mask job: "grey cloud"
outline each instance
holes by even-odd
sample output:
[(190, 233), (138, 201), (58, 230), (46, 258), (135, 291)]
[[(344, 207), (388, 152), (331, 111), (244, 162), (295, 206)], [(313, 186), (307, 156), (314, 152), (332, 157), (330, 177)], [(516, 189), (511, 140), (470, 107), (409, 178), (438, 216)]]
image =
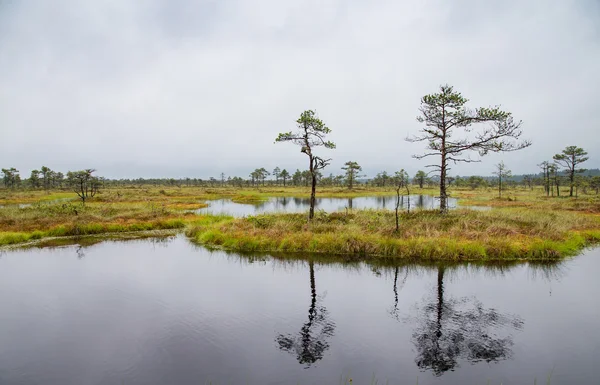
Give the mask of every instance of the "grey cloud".
[(409, 2), (378, 0), (368, 2), (335, 0), (251, 1), (109, 1), (85, 2), (70, 0), (18, 2), (0, 0), (0, 165), (19, 168), (24, 174), (43, 165), (63, 170), (93, 167), (109, 177), (172, 176), (209, 177), (222, 173), (245, 176), (255, 167), (305, 168), (306, 159), (292, 145), (272, 144), (277, 132), (293, 129), (295, 120), (303, 109), (316, 109), (333, 131), (331, 137), (339, 147), (327, 154), (335, 160), (328, 172), (338, 173), (345, 160), (357, 160), (368, 174), (405, 168), (414, 173), (427, 163), (413, 160), (410, 155), (422, 151), (422, 144), (407, 143), (403, 139), (420, 128), (415, 120), (420, 98), (448, 81), (472, 101), (472, 106), (501, 104), (524, 122), (525, 135), (534, 140), (534, 146), (517, 154), (487, 156), (481, 164), (457, 165), (452, 174), (490, 174), (494, 163), (502, 159), (515, 172), (533, 172), (536, 164), (570, 144), (580, 145), (591, 153), (590, 166), (600, 166), (597, 103), (600, 93), (600, 7), (598, 1), (537, 0), (523, 1), (432, 0)]

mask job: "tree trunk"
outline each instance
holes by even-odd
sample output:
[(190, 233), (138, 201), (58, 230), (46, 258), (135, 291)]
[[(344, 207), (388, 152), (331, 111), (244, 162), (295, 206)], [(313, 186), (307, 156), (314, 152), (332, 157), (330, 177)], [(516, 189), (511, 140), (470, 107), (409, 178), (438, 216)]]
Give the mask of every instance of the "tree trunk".
[(395, 211), (396, 230), (397, 233), (399, 230), (399, 214), (398, 214), (400, 202), (400, 188), (399, 186), (396, 190), (397, 196)]
[[(447, 205), (446, 178), (446, 154), (444, 150), (442, 150), (442, 159), (440, 177), (440, 212), (445, 214), (448, 210)], [(445, 147), (445, 143), (441, 145)]]
[(574, 166), (573, 169), (570, 170), (570, 176), (569, 174), (570, 182), (570, 197), (573, 197), (574, 187)]
[(446, 114), (445, 106), (443, 106), (442, 113), (442, 123), (443, 125), (441, 143), (441, 158), (440, 181), (440, 213), (447, 213), (447, 203), (446, 182), (447, 162), (446, 155), (446, 140), (447, 128), (445, 120), (445, 112)]
[(499, 175), (499, 198), (501, 199), (502, 183), (502, 177), (503, 176)]
[(316, 197), (316, 173), (314, 169), (314, 163), (313, 158), (314, 157), (310, 156), (310, 171), (312, 183), (311, 190), (310, 203), (309, 216), (309, 220), (312, 220), (314, 217), (315, 195)]
[(310, 203), (309, 220), (312, 220), (314, 217), (314, 209), (316, 198), (316, 175), (313, 175), (312, 178), (311, 195), (310, 199)]

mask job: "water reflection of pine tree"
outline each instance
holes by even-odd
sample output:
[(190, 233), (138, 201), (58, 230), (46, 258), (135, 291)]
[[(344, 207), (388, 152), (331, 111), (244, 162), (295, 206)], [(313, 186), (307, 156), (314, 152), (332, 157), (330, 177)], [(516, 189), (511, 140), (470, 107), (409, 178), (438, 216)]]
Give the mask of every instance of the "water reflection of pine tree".
[(444, 288), (443, 284), (445, 267), (438, 267), (437, 282), (437, 292), (433, 301), (428, 302), (421, 308), (417, 317), (417, 327), (413, 334), (413, 341), (417, 351), (416, 363), (422, 370), (430, 369), (438, 376), (457, 367), (459, 359), (465, 359), (472, 363), (481, 361), (492, 362), (511, 358), (513, 341), (510, 335), (503, 338), (496, 337), (496, 333), (502, 328), (506, 327), (519, 330), (523, 327), (523, 322), (518, 316), (502, 314), (494, 309), (485, 309), (482, 303), (473, 298), (449, 299), (444, 298)]
[(296, 355), (298, 362), (308, 367), (324, 357), (324, 352), (330, 347), (327, 339), (334, 334), (335, 324), (328, 319), (328, 313), (325, 307), (318, 304), (318, 298), (316, 293), (316, 289), (314, 269), (314, 264), (311, 260), (309, 263), (311, 296), (311, 302), (308, 313), (308, 320), (302, 327), (298, 335), (286, 334), (288, 335), (281, 334), (275, 339), (280, 349)]
[(399, 271), (399, 267), (395, 267), (394, 280), (393, 290), (394, 294), (394, 305), (390, 311), (391, 315), (398, 320), (400, 319), (398, 305), (398, 291), (402, 289), (406, 282), (410, 270), (406, 267), (403, 268), (404, 272), (402, 279), (398, 284)]

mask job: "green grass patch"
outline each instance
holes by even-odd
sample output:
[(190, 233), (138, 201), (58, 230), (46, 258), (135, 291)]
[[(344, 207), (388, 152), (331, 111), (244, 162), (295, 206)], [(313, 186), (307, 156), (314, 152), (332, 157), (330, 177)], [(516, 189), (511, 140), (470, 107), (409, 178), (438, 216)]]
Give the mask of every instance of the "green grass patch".
[(269, 197), (264, 195), (261, 195), (257, 193), (250, 193), (246, 194), (238, 194), (231, 198), (232, 201), (236, 203), (249, 204), (261, 203), (269, 199)]
[(103, 234), (110, 234), (128, 232), (140, 232), (156, 230), (182, 229), (186, 226), (187, 222), (181, 219), (167, 219), (165, 220), (156, 220), (148, 222), (140, 222), (125, 224), (103, 223), (79, 223), (64, 225), (60, 225), (45, 231), (19, 232), (0, 232), (0, 246), (19, 244), (51, 237), (72, 237)]

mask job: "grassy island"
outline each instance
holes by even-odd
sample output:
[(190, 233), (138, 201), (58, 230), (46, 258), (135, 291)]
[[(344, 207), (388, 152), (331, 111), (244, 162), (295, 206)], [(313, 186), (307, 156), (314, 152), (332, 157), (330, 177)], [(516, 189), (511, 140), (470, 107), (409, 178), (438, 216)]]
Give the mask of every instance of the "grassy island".
[(241, 218), (224, 218), (190, 225), (187, 230), (188, 235), (201, 244), (233, 251), (304, 252), (351, 255), (362, 258), (373, 257), (390, 257), (427, 260), (470, 260), (555, 259), (575, 254), (584, 247), (600, 241), (600, 216), (564, 211), (558, 212), (510, 208), (485, 211), (455, 210), (441, 216), (437, 211), (419, 211), (400, 214), (400, 230), (395, 232), (395, 217), (392, 211), (361, 210), (350, 213), (319, 213), (310, 224), (304, 214), (272, 214)]

